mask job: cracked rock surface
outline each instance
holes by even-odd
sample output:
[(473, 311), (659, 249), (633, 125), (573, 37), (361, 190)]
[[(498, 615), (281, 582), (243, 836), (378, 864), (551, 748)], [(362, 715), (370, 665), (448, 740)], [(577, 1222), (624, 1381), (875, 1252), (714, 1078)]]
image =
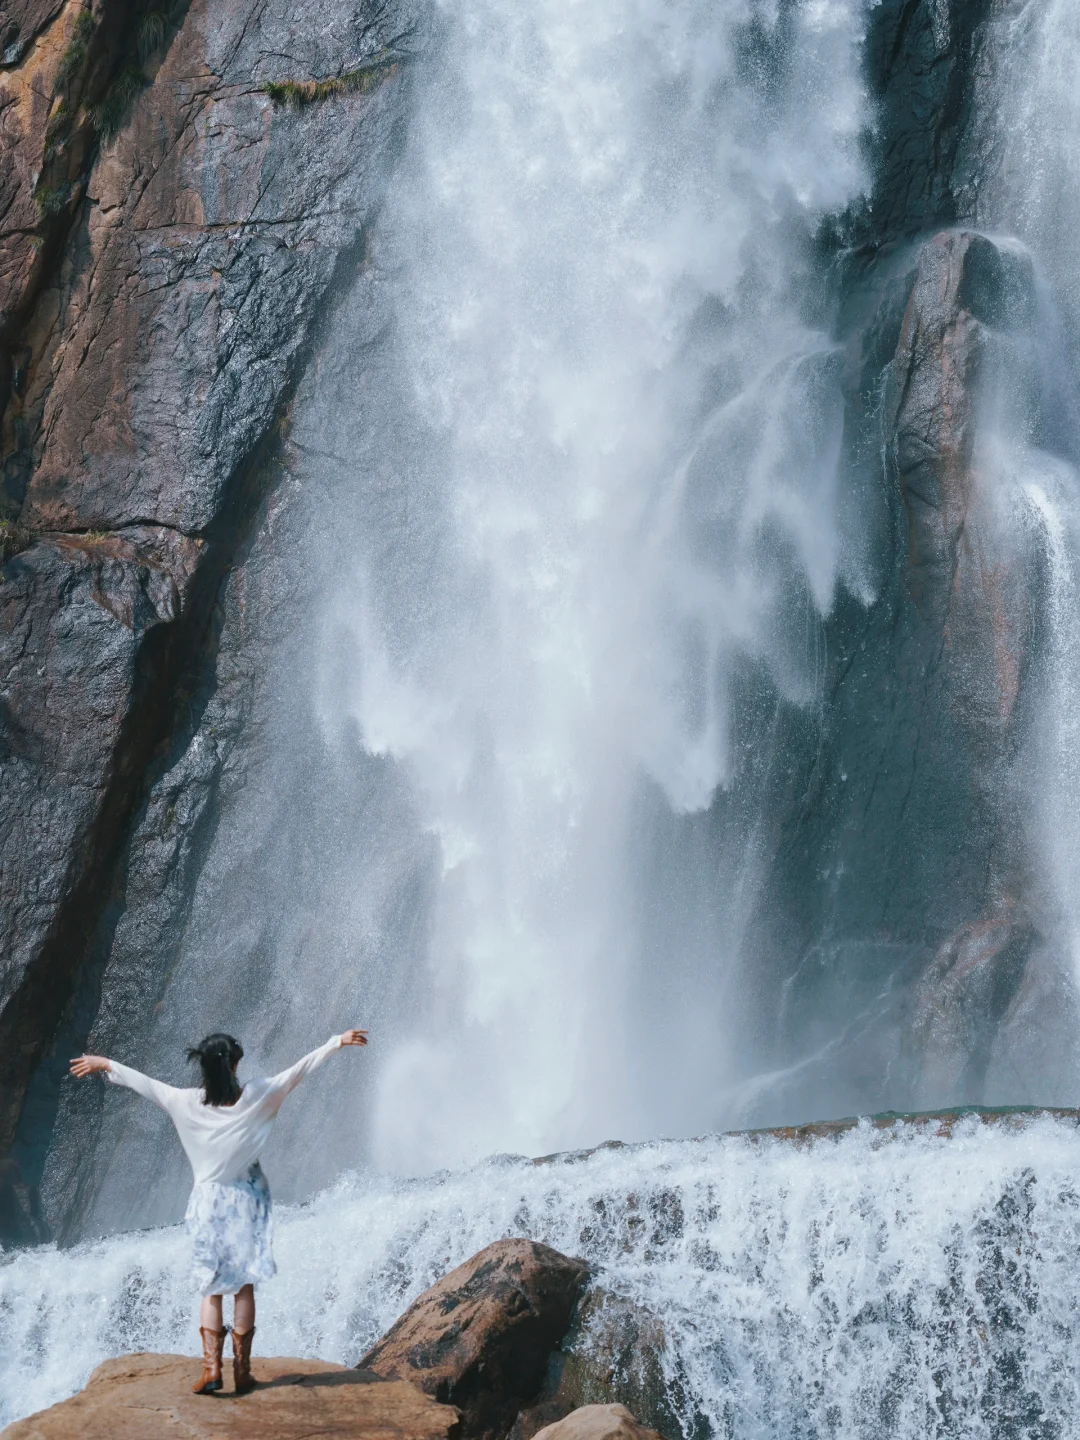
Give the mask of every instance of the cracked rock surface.
[[(193, 1), (166, 36), (115, 139), (104, 139), (79, 119), (83, 149), (76, 158), (68, 137), (65, 164), (86, 161), (66, 195), (62, 246), (51, 229), (38, 233), (34, 154), (63, 101), (69, 114), (80, 98), (63, 77), (78, 15), (56, 6), (27, 6), (0, 19), (24, 45), (0, 74), (0, 120), (8, 136), (0, 179), (10, 230), (0, 235), (5, 329), (0, 332), (4, 454), (0, 519), (17, 520), (24, 546), (4, 567), (0, 599), (0, 1158), (0, 1229), (16, 1235), (42, 1234), (25, 1163), (11, 1153), (29, 1083), (71, 998), (90, 938), (104, 921), (117, 854), (143, 796), (154, 753), (169, 742), (184, 678), (212, 636), (217, 593), (278, 477), (274, 460), (297, 381), (318, 347), (320, 318), (363, 261), (365, 238), (392, 164), (416, 22), (407, 4), (333, 2), (314, 11), (286, 3)], [(274, 81), (331, 78), (378, 59), (378, 83), (296, 110), (281, 107), (265, 90)], [(108, 62), (104, 41), (120, 12), (86, 10), (87, 67)], [(44, 256), (32, 277), (19, 256)]]

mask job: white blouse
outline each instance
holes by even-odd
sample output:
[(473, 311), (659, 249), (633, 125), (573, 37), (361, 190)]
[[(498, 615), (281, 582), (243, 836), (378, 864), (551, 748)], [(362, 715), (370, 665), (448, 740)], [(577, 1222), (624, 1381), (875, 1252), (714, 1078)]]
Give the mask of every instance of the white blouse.
[(261, 1153), (269, 1137), (275, 1119), (284, 1099), (343, 1043), (339, 1034), (276, 1076), (253, 1080), (244, 1085), (240, 1098), (232, 1106), (214, 1106), (204, 1103), (202, 1087), (182, 1089), (167, 1085), (110, 1058), (108, 1080), (127, 1087), (162, 1107), (172, 1120), (193, 1170), (195, 1183), (212, 1182), (227, 1183), (243, 1178)]

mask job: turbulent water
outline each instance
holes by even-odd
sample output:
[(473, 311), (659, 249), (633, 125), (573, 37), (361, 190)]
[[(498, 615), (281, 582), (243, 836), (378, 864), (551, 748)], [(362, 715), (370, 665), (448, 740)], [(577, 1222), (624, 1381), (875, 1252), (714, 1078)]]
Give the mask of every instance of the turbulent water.
[[(654, 1144), (540, 1165), (510, 1158), (412, 1183), (343, 1181), (307, 1205), (279, 1213), (276, 1248), (282, 1274), (260, 1292), (259, 1341), (262, 1354), (311, 1355), (353, 1363), (423, 1287), (492, 1239), (524, 1233), (591, 1260), (600, 1283), (663, 1314), (667, 1340), (664, 1367), (680, 1400), (683, 1430), (747, 1440), (833, 1436), (848, 1440), (935, 1440), (939, 1437), (1067, 1437), (1080, 1431), (1080, 1392), (1070, 1360), (1080, 1339), (1080, 1268), (1076, 1263), (1080, 1138), (1074, 1125), (1045, 1119), (1017, 1132), (966, 1120), (948, 1141), (905, 1127), (885, 1135), (865, 1128), (800, 1149), (786, 1142), (734, 1138)], [(88, 1244), (64, 1253), (48, 1248), (6, 1259), (0, 1270), (0, 1423), (69, 1394), (104, 1357), (131, 1349), (195, 1352), (194, 1314), (183, 1231), (166, 1229)]]

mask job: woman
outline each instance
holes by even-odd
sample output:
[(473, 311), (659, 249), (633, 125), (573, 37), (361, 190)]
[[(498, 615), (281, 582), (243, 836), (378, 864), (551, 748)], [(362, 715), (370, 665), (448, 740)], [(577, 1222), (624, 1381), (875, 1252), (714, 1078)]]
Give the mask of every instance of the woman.
[(81, 1079), (101, 1070), (114, 1083), (124, 1085), (160, 1105), (171, 1118), (194, 1172), (194, 1185), (186, 1212), (186, 1226), (194, 1242), (194, 1272), (202, 1294), (200, 1322), (205, 1367), (194, 1393), (207, 1394), (222, 1389), (222, 1359), (225, 1335), (222, 1296), (234, 1295), (233, 1354), (236, 1393), (252, 1390), (250, 1359), (255, 1317), (254, 1285), (276, 1274), (272, 1245), (270, 1192), (258, 1160), (284, 1099), (340, 1046), (366, 1046), (367, 1032), (354, 1029), (334, 1037), (280, 1074), (240, 1085), (236, 1071), (244, 1050), (232, 1036), (214, 1033), (188, 1052), (188, 1059), (201, 1064), (202, 1088), (174, 1088), (106, 1057), (85, 1055), (71, 1061), (71, 1074)]

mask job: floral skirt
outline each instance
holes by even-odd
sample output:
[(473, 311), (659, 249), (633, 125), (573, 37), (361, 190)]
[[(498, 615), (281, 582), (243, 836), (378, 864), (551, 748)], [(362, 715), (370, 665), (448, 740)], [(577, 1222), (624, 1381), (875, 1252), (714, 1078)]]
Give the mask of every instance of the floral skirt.
[(257, 1284), (274, 1276), (277, 1268), (272, 1254), (272, 1210), (269, 1186), (257, 1161), (244, 1179), (228, 1183), (204, 1182), (194, 1185), (184, 1220), (193, 1242), (193, 1275), (202, 1295), (234, 1294), (248, 1284)]

